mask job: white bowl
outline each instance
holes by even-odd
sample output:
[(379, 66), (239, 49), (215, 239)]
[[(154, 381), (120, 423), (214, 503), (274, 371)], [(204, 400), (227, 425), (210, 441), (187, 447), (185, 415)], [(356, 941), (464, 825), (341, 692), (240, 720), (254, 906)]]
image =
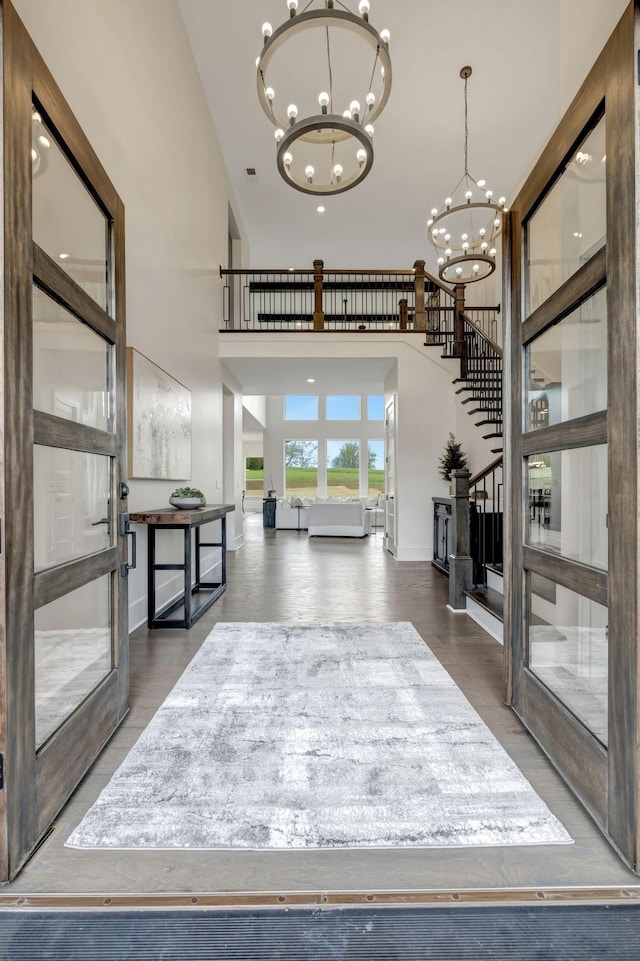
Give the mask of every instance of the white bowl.
[(204, 504), (203, 500), (199, 498), (189, 497), (177, 498), (179, 497), (170, 497), (169, 503), (173, 506), (180, 509), (194, 509), (201, 508)]

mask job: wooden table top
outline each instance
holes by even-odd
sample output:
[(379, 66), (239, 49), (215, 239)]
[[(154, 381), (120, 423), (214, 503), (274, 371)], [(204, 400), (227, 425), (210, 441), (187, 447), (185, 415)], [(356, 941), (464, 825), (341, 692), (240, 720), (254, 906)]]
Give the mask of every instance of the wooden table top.
[(194, 509), (182, 509), (171, 507), (145, 511), (131, 512), (128, 517), (132, 523), (155, 525), (170, 525), (193, 526), (198, 525), (219, 519), (235, 509), (235, 505), (225, 504), (211, 505), (207, 504), (203, 507)]

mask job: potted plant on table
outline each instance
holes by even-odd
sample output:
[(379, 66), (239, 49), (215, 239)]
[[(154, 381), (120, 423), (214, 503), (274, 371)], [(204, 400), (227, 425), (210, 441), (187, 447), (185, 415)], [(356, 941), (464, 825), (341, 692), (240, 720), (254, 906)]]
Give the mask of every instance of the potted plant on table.
[(182, 487), (173, 491), (169, 501), (171, 505), (180, 509), (198, 509), (206, 505), (206, 499), (204, 495), (199, 489), (191, 487)]

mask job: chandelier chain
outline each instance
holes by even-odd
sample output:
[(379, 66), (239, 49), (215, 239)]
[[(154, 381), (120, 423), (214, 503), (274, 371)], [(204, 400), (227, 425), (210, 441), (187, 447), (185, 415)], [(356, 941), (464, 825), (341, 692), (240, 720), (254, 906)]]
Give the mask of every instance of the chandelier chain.
[(468, 80), (466, 76), (464, 79), (464, 114), (465, 122), (464, 120), (465, 138), (464, 148), (465, 162), (465, 176), (469, 176), (468, 163), (468, 105), (467, 86)]
[(333, 113), (333, 80), (331, 60), (329, 29), (330, 28), (326, 27), (326, 35), (327, 57), (328, 68), (329, 94), (330, 101), (329, 102), (329, 108), (331, 113)]

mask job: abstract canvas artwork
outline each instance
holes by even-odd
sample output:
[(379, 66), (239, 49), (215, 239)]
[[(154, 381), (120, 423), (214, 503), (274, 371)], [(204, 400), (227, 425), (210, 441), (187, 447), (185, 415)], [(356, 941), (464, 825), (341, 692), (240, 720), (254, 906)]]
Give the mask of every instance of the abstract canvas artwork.
[(134, 478), (188, 480), (191, 476), (191, 391), (132, 347), (127, 350), (128, 444), (129, 477)]

